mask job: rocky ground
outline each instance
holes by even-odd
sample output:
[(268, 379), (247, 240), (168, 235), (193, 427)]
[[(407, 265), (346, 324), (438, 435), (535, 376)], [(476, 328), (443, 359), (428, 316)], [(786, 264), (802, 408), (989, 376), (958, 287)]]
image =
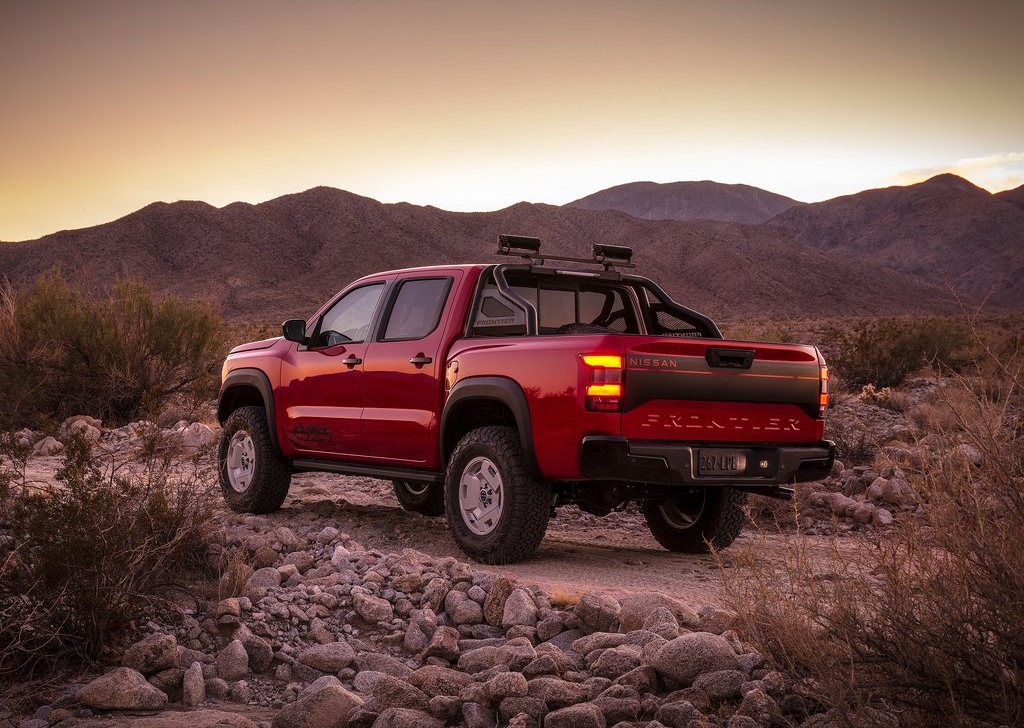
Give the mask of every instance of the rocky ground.
[[(483, 569), (465, 562), (441, 520), (403, 513), (385, 481), (318, 474), (298, 475), (282, 511), (262, 517), (218, 513), (224, 542), (211, 546), (210, 559), (222, 564), (230, 553), (246, 554), (245, 564), (199, 594), (220, 594), (183, 603), (175, 614), (139, 615), (138, 640), (109, 671), (68, 689), (33, 715), (8, 719), (22, 728), (110, 726), (445, 726), (720, 726), (731, 728), (783, 725), (831, 726), (836, 718), (810, 700), (808, 686), (775, 671), (734, 630), (720, 592), (720, 571), (709, 557), (672, 554), (658, 548), (635, 509), (600, 519), (571, 508), (560, 509), (536, 558), (524, 564)], [(834, 410), (846, 434), (875, 443), (870, 461), (836, 468), (826, 481), (801, 485), (789, 519), (780, 518), (781, 529), (799, 528), (811, 538), (860, 529), (884, 529), (896, 518), (911, 517), (917, 506), (906, 478), (936, 444), (914, 438), (908, 416), (868, 396), (844, 398)], [(77, 429), (112, 458), (127, 458), (150, 422), (110, 430), (89, 417), (69, 419), (53, 437), (26, 431), (17, 434), (35, 454), (27, 461), (26, 480), (52, 483), (64, 437)], [(199, 451), (216, 439), (213, 427), (182, 421), (164, 432), (188, 450)], [(909, 394), (920, 402), (935, 386), (921, 381)], [(894, 724), (890, 716), (878, 714), (878, 726)]]

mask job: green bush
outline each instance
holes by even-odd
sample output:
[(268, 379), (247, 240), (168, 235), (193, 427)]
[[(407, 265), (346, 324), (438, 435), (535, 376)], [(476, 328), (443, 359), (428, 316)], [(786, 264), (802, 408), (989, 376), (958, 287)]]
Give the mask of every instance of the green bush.
[(830, 360), (841, 383), (849, 388), (858, 390), (865, 385), (872, 384), (879, 388), (897, 386), (928, 363), (936, 363), (956, 370), (962, 365), (963, 325), (950, 318), (922, 318), (918, 319), (882, 319), (864, 322), (835, 331), (832, 337), (838, 351)]
[(162, 443), (155, 430), (130, 468), (101, 467), (85, 439), (70, 439), (54, 484), (29, 483), (9, 468), (17, 460), (9, 456), (0, 476), (7, 486), (0, 502), (0, 683), (100, 659), (112, 638), (129, 630), (141, 614), (204, 565), (205, 548), (211, 537), (212, 497), (209, 475), (198, 456), (188, 463), (174, 458), (174, 449)]
[(143, 283), (120, 279), (106, 296), (90, 297), (69, 286), (57, 272), (18, 292), (9, 285), (0, 286), (0, 427), (12, 428), (83, 413), (121, 424), (152, 413), (174, 396), (194, 401), (213, 397), (225, 346), (221, 318), (208, 306), (171, 297), (157, 298)]

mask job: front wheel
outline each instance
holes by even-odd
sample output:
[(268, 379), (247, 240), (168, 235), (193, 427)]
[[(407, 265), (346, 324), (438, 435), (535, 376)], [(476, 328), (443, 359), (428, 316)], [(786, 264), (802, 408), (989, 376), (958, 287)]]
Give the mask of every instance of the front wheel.
[(290, 466), (276, 451), (267, 422), (266, 412), (262, 407), (246, 406), (234, 410), (224, 424), (218, 448), (219, 482), (224, 499), (233, 511), (245, 513), (264, 514), (278, 510), (286, 497), (290, 486), (291, 476)]
[(395, 495), (404, 510), (421, 514), (427, 516), (439, 516), (445, 513), (444, 496), (444, 484), (394, 480), (393, 484)]
[(708, 553), (710, 548), (723, 549), (729, 546), (741, 532), (745, 519), (744, 505), (747, 499), (747, 493), (730, 487), (713, 487), (693, 488), (669, 500), (644, 502), (643, 512), (652, 535), (667, 550), (685, 553)]
[(447, 521), (456, 542), (466, 554), (484, 563), (497, 564), (517, 562), (531, 557), (542, 541), (552, 509), (552, 496), (550, 484), (533, 476), (527, 466), (517, 431), (511, 427), (489, 426), (470, 431), (457, 445), (449, 461), (445, 484), (445, 500)]

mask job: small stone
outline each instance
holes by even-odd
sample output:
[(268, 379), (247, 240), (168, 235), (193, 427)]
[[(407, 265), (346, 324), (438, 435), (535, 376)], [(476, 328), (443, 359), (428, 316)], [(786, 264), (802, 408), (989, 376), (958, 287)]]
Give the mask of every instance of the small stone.
[(353, 606), (356, 612), (366, 621), (372, 623), (390, 622), (394, 617), (394, 613), (392, 605), (386, 600), (359, 592), (353, 594)]
[(740, 697), (741, 687), (747, 679), (746, 673), (736, 670), (718, 670), (700, 675), (693, 681), (693, 686), (704, 690), (713, 701), (722, 702)]
[(547, 714), (544, 719), (544, 728), (606, 728), (606, 722), (603, 714), (598, 707), (590, 703), (585, 703), (560, 709)]
[(322, 672), (335, 673), (348, 666), (355, 660), (354, 650), (344, 641), (311, 646), (300, 653), (298, 658), (299, 662)]
[(64, 448), (63, 444), (50, 435), (35, 443), (32, 450), (32, 454), (38, 456), (52, 456), (63, 452)]
[(201, 704), (205, 701), (205, 683), (203, 678), (202, 665), (197, 661), (191, 664), (185, 671), (183, 678), (182, 689), (182, 702), (185, 707), (195, 707)]
[(167, 695), (149, 683), (141, 673), (129, 667), (119, 667), (94, 679), (76, 693), (76, 700), (87, 707), (106, 710), (113, 709), (133, 710), (146, 709), (150, 710), (161, 708), (167, 703)]
[(129, 647), (125, 652), (122, 659), (122, 665), (134, 669), (147, 676), (177, 666), (177, 639), (172, 635), (156, 633), (148, 636)]
[(653, 664), (658, 673), (685, 686), (690, 685), (696, 677), (705, 673), (720, 670), (735, 670), (738, 666), (737, 657), (733, 649), (723, 637), (710, 633), (696, 632), (683, 635), (665, 644), (654, 657)]
[(295, 702), (284, 705), (272, 723), (272, 728), (336, 728), (346, 726), (352, 713), (363, 704), (363, 700), (338, 684), (328, 684), (315, 690), (308, 690), (301, 694)]
[(230, 642), (217, 656), (216, 660), (218, 676), (228, 681), (234, 681), (244, 678), (248, 673), (249, 666), (247, 653), (243, 644), (240, 640), (236, 639)]
[(392, 707), (381, 713), (373, 723), (373, 728), (443, 728), (444, 723), (423, 711), (413, 709)]
[(574, 607), (574, 614), (583, 632), (611, 632), (616, 629), (621, 608), (618, 601), (608, 596), (595, 592), (587, 592)]
[(521, 588), (517, 588), (512, 591), (505, 602), (501, 624), (506, 629), (513, 626), (519, 625), (536, 626), (538, 610), (532, 596), (529, 592)]
[(498, 627), (502, 626), (506, 601), (515, 588), (515, 581), (508, 576), (500, 575), (494, 582), (488, 592), (483, 605), (485, 621), (490, 625)]
[(421, 653), (421, 658), (437, 657), (451, 661), (457, 660), (459, 656), (459, 632), (455, 628), (446, 626), (439, 626), (435, 631), (429, 642)]
[(515, 672), (504, 672), (496, 675), (485, 683), (484, 689), (491, 702), (497, 703), (508, 697), (520, 697), (528, 695), (528, 681), (522, 674)]

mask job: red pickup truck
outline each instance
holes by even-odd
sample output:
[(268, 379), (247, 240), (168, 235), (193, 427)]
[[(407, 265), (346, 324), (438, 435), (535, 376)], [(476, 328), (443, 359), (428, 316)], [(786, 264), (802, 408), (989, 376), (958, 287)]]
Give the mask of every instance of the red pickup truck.
[(726, 341), (712, 320), (673, 301), (655, 282), (621, 270), (633, 267), (629, 247), (595, 245), (592, 260), (543, 255), (537, 238), (500, 235), (498, 252), (521, 259), (507, 263), (439, 266), (383, 272), (354, 281), (308, 319), (284, 322), (283, 336), (234, 347), (224, 363), (218, 407), (220, 485), (227, 503), (237, 512), (266, 513), (280, 508), (295, 472), (324, 471), (390, 479), (403, 508), (428, 515), (445, 515), (455, 541), (469, 556), (492, 564), (527, 559), (538, 548), (555, 507), (571, 503), (601, 516), (637, 500), (656, 540), (669, 550), (692, 553), (728, 546), (742, 529), (747, 492), (789, 498), (793, 481), (823, 478), (833, 465), (835, 445), (823, 439), (829, 374), (819, 350), (811, 346)]

